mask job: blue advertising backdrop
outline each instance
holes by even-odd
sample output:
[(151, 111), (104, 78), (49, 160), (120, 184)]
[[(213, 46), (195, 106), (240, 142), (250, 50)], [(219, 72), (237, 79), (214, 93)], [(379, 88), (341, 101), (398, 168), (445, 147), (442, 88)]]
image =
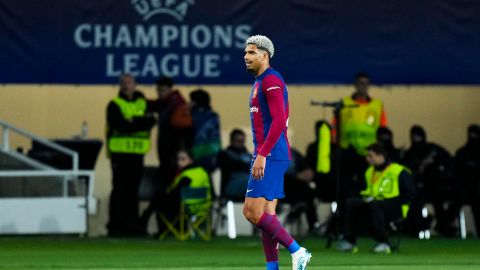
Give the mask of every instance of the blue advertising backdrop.
[(140, 82), (150, 83), (161, 75), (174, 77), (179, 84), (242, 84), (251, 82), (251, 78), (245, 71), (243, 60), (244, 41), (250, 34), (265, 34), (273, 40), (277, 52), (271, 64), (280, 71), (289, 83), (313, 84), (350, 83), (354, 74), (360, 70), (369, 72), (377, 84), (480, 84), (480, 0), (427, 0), (415, 1), (393, 0), (345, 0), (234, 0), (61, 0), (1, 0), (0, 5), (0, 83), (57, 83), (96, 84), (115, 83), (121, 73), (127, 72), (137, 76)]

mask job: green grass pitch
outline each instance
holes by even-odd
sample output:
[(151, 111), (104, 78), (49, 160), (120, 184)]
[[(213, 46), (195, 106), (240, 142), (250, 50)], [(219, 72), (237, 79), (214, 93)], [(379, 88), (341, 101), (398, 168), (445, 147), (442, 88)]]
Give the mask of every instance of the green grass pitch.
[[(3, 237), (0, 241), (0, 269), (116, 269), (196, 269), (200, 270), (213, 269), (245, 269), (249, 270), (264, 269), (264, 260), (261, 244), (258, 238), (242, 238), (235, 240), (216, 238), (209, 242), (194, 240), (179, 242), (172, 239), (161, 241), (149, 239), (108, 239), (104, 238), (94, 239), (83, 238), (35, 237), (31, 238)], [(351, 270), (355, 269), (378, 270), (388, 269), (397, 270), (441, 270), (480, 269), (480, 240), (434, 239), (423, 241), (406, 238), (402, 239), (400, 252), (389, 255), (372, 254), (368, 251), (373, 244), (372, 240), (364, 239), (359, 241), (360, 252), (356, 254), (344, 254), (325, 248), (325, 239), (308, 238), (301, 243), (312, 251), (313, 257), (307, 269)], [(289, 253), (283, 248), (280, 252), (280, 269), (291, 269)]]

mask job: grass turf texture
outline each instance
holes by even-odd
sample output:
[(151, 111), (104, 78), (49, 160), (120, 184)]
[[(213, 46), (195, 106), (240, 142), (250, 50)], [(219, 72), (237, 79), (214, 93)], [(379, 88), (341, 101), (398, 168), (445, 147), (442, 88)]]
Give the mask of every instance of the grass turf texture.
[[(0, 269), (154, 269), (250, 269), (264, 269), (264, 259), (260, 240), (256, 238), (241, 238), (233, 241), (223, 238), (216, 238), (209, 242), (202, 242), (198, 240), (179, 242), (172, 239), (161, 241), (146, 239), (87, 239), (54, 237), (50, 238), (37, 237), (29, 238), (5, 237), (0, 239)], [(402, 238), (400, 253), (388, 255), (370, 253), (369, 250), (373, 244), (372, 240), (364, 239), (359, 241), (360, 252), (356, 254), (339, 253), (332, 249), (325, 249), (325, 239), (310, 238), (301, 243), (311, 250), (314, 256), (307, 269), (311, 270), (320, 269), (347, 270), (356, 269), (381, 270), (379, 269), (408, 270), (480, 269), (480, 240), (434, 239), (426, 241)], [(291, 269), (290, 255), (283, 248), (280, 252), (280, 261), (281, 269)]]

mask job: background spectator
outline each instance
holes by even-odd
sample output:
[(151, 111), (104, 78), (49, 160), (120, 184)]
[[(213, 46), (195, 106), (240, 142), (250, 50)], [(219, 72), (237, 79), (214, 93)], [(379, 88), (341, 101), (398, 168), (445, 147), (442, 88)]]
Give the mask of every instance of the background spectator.
[(450, 222), (454, 221), (463, 205), (470, 205), (473, 213), (477, 235), (480, 233), (480, 126), (476, 125), (470, 125), (468, 128), (468, 134), (467, 143), (457, 151), (454, 160), (453, 202), (449, 210), (450, 216)]
[(337, 139), (337, 130), (338, 132), (338, 145), (341, 149), (340, 156), (336, 159), (340, 160), (340, 168), (339, 172), (340, 176), (340, 191), (339, 208), (341, 214), (345, 198), (357, 195), (359, 191), (363, 189), (365, 182), (363, 181), (364, 173), (368, 166), (365, 157), (367, 152), (366, 148), (370, 145), (376, 142), (376, 135), (378, 127), (384, 127), (388, 124), (382, 101), (369, 95), (370, 82), (370, 77), (367, 73), (361, 72), (356, 75), (354, 85), (355, 91), (351, 96), (347, 96), (342, 99), (342, 103), (337, 116), (339, 118), (334, 118), (332, 133), (335, 142)]
[[(191, 130), (192, 120), (187, 102), (178, 90), (174, 89), (174, 80), (168, 77), (161, 77), (155, 82), (158, 99), (149, 101), (149, 110), (158, 114), (158, 126), (157, 149), (160, 164), (159, 171), (159, 177), (157, 185), (157, 190), (149, 205), (142, 214), (141, 221), (144, 227), (146, 227), (151, 215), (156, 211), (155, 207), (159, 205), (159, 197), (164, 193), (166, 188), (170, 185), (174, 178), (177, 171), (177, 163), (176, 156), (179, 150), (183, 147), (190, 148), (192, 132)], [(163, 223), (157, 221), (158, 225), (163, 227)], [(163, 230), (160, 226), (159, 230)]]
[(450, 236), (455, 232), (450, 225), (446, 214), (445, 203), (449, 200), (448, 195), (452, 173), (452, 159), (449, 153), (442, 147), (436, 144), (427, 142), (427, 138), (425, 130), (420, 126), (416, 125), (411, 128), (410, 134), (411, 140), (411, 147), (406, 151), (404, 159), (404, 164), (412, 170), (418, 193), (417, 199), (413, 203), (409, 218), (409, 226), (413, 234), (417, 235), (419, 230), (425, 229), (425, 225), (421, 213), (421, 209), (425, 203), (432, 203), (434, 208), (436, 223), (436, 231), (443, 235)]
[(291, 222), (300, 218), (301, 213), (305, 212), (307, 219), (309, 232), (313, 233), (319, 224), (316, 208), (314, 200), (316, 196), (315, 191), (311, 184), (313, 184), (314, 174), (313, 170), (309, 168), (303, 156), (295, 149), (291, 147), (292, 159), (290, 165), (287, 170), (284, 177), (285, 183), (284, 187), (285, 193), (285, 197), (284, 202), (291, 204), (291, 210), (287, 217), (287, 222)]
[[(306, 156), (305, 161), (307, 165), (314, 173), (314, 180), (316, 187), (316, 191), (317, 195), (321, 200), (329, 202), (335, 201), (337, 200), (336, 195), (337, 185), (335, 177), (335, 165), (334, 152), (333, 154), (334, 147), (331, 145), (330, 138), (328, 138), (326, 144), (321, 144), (319, 136), (320, 132), (320, 128), (324, 125), (329, 125), (326, 121), (321, 120), (316, 122), (314, 131), (315, 137), (315, 141), (309, 144), (306, 151)], [(330, 162), (330, 171), (319, 171), (319, 162), (326, 162), (318, 159), (323, 158), (319, 156), (319, 152), (318, 150), (322, 147), (328, 147), (327, 151), (331, 154), (330, 155), (327, 162)]]
[(415, 196), (415, 188), (412, 177), (403, 166), (396, 163), (391, 162), (385, 149), (379, 144), (373, 144), (367, 148), (368, 153), (366, 158), (370, 166), (365, 174), (366, 185), (366, 189), (361, 192), (362, 198), (349, 198), (346, 203), (344, 230), (345, 234), (345, 240), (340, 241), (337, 246), (338, 250), (342, 251), (357, 252), (356, 242), (356, 238), (358, 234), (359, 220), (368, 220), (368, 224), (372, 226), (372, 235), (377, 243), (373, 250), (374, 252), (383, 253), (390, 253), (391, 249), (388, 239), (388, 223), (405, 217), (408, 211), (408, 206)]
[(147, 102), (143, 94), (134, 87), (136, 87), (135, 78), (129, 74), (125, 74), (120, 77), (120, 90), (118, 96), (109, 103), (107, 109), (107, 134), (108, 150), (111, 160), (112, 174), (113, 178), (112, 183), (113, 187), (110, 198), (109, 213), (109, 221), (107, 227), (109, 236), (134, 236), (144, 234), (144, 229), (140, 226), (139, 219), (138, 190), (143, 173), (144, 165), (143, 161), (144, 155), (150, 150), (150, 129), (155, 125), (155, 118), (151, 115), (147, 115)]
[[(161, 208), (162, 207), (174, 208), (178, 211), (180, 204), (180, 192), (183, 187), (202, 188), (208, 188), (207, 198), (211, 198), (210, 189), (210, 179), (208, 174), (202, 167), (197, 165), (193, 157), (192, 153), (186, 150), (180, 150), (177, 155), (177, 164), (179, 173), (175, 178), (171, 185), (167, 189), (165, 195), (172, 198), (168, 200), (169, 204), (162, 204)], [(174, 202), (171, 204), (169, 203)]]
[[(178, 216), (180, 208), (181, 198), (181, 190), (186, 187), (199, 188), (208, 188), (207, 197), (211, 199), (211, 192), (210, 179), (208, 174), (202, 167), (197, 165), (190, 151), (184, 149), (180, 149), (176, 156), (178, 173), (172, 182), (159, 196), (157, 200), (158, 204), (156, 207), (158, 216), (162, 215), (171, 222)], [(166, 228), (164, 222), (159, 218), (159, 228), (158, 235), (161, 235)], [(179, 223), (171, 225), (174, 226), (179, 226)]]
[(396, 162), (400, 162), (401, 160), (401, 153), (399, 149), (395, 148), (394, 144), (393, 143), (393, 133), (391, 129), (387, 127), (380, 127), (377, 131), (377, 142), (381, 144), (387, 152), (389, 156), (391, 161)]
[(192, 120), (187, 102), (178, 90), (174, 89), (174, 80), (168, 77), (160, 77), (155, 83), (158, 96), (156, 100), (149, 101), (149, 106), (153, 112), (158, 113), (158, 132), (157, 149), (160, 162), (160, 166), (162, 181), (169, 183), (173, 178), (176, 172), (176, 155), (180, 148), (190, 146)]
[(239, 129), (233, 129), (230, 134), (230, 145), (224, 150), (219, 153), (218, 158), (218, 165), (221, 171), (221, 181), (220, 196), (228, 198), (237, 201), (244, 201), (246, 190), (250, 174), (250, 167), (252, 160), (252, 155), (248, 151), (245, 145), (246, 137), (245, 133)]
[(190, 93), (191, 107), (191, 113), (193, 121), (193, 141), (192, 152), (194, 157), (198, 164), (206, 169), (210, 173), (216, 168), (217, 156), (221, 149), (220, 138), (220, 123), (218, 114), (213, 111), (210, 104), (210, 95), (202, 89), (198, 89)]

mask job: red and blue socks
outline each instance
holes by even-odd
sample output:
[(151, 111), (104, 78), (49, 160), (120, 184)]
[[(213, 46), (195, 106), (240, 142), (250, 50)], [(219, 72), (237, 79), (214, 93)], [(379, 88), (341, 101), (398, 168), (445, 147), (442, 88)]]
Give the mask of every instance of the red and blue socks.
[(274, 240), (270, 234), (264, 231), (262, 231), (262, 240), (264, 252), (267, 263), (267, 270), (277, 270), (279, 269), (278, 262), (278, 241)]
[[(292, 254), (300, 249), (300, 247), (298, 244), (283, 227), (278, 220), (275, 215), (264, 213), (256, 225), (258, 228), (262, 230), (262, 240), (264, 244), (264, 249), (266, 257), (268, 262), (269, 258), (275, 258), (273, 254), (271, 254), (271, 248), (266, 249), (265, 244), (267, 242), (268, 247), (272, 246), (274, 242), (278, 242), (288, 249), (291, 254)], [(264, 232), (265, 234), (265, 238), (271, 237), (272, 242), (263, 240), (264, 238)], [(275, 254), (278, 262), (278, 248)], [(268, 249), (268, 255), (266, 254)]]

